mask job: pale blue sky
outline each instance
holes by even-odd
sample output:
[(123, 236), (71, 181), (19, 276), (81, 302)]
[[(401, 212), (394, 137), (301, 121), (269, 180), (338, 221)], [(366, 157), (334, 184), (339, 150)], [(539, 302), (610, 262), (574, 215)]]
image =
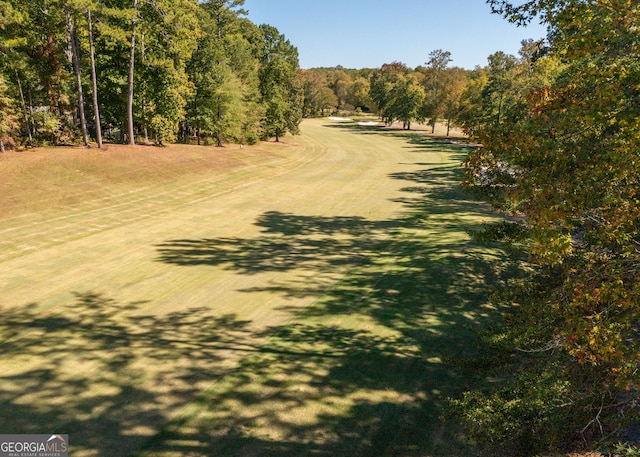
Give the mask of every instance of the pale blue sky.
[(413, 68), (426, 62), (431, 51), (441, 49), (452, 53), (452, 65), (472, 69), (477, 65), (486, 66), (488, 56), (498, 50), (517, 55), (522, 40), (528, 38), (540, 39), (546, 35), (546, 28), (536, 23), (524, 28), (519, 28), (500, 17), (492, 14), (489, 6), (481, 0), (246, 0), (244, 8), (249, 10), (248, 18), (257, 25), (265, 23), (274, 26), (298, 48), (301, 68), (342, 66), (348, 68), (379, 68), (382, 64), (400, 61)]

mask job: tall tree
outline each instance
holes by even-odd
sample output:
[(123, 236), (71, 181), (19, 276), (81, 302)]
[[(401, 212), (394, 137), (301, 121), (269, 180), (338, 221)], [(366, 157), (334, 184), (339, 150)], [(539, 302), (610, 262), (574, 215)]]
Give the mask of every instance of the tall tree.
[(84, 106), (84, 93), (82, 83), (80, 59), (80, 45), (77, 30), (77, 23), (75, 15), (75, 11), (71, 11), (71, 7), (68, 2), (65, 6), (65, 16), (68, 33), (70, 61), (74, 73), (76, 78), (78, 106), (80, 125), (84, 146), (89, 147), (87, 128)]
[(370, 81), (362, 76), (357, 76), (349, 86), (347, 97), (348, 103), (357, 109), (366, 110), (368, 111), (372, 106), (372, 101), (369, 95), (370, 87)]
[(383, 65), (380, 70), (372, 75), (369, 93), (371, 99), (377, 106), (383, 121), (389, 125), (398, 120), (402, 121), (405, 128), (409, 128), (412, 121), (416, 120), (420, 121), (424, 119), (420, 111), (425, 99), (425, 93), (418, 81), (418, 76), (414, 71), (413, 73), (402, 63), (395, 62)]
[(466, 70), (457, 67), (447, 69), (444, 76), (446, 80), (444, 86), (446, 89), (443, 95), (443, 115), (447, 122), (447, 131), (446, 135), (448, 138), (453, 123), (456, 122), (461, 111), (462, 105), (462, 96), (467, 84), (468, 79)]
[(349, 94), (348, 92), (349, 88), (352, 83), (352, 79), (348, 73), (342, 69), (336, 69), (330, 77), (329, 86), (333, 91), (338, 100), (338, 109), (349, 110), (353, 109), (353, 106), (348, 103)]
[[(317, 116), (322, 113), (324, 116), (324, 111), (327, 107), (327, 101), (337, 107), (337, 98), (331, 89), (327, 87), (326, 77), (321, 71), (310, 69), (312, 70), (301, 70), (300, 75), (302, 80), (304, 96), (303, 111), (303, 117), (310, 117)], [(335, 101), (327, 99), (327, 92), (330, 92)]]
[[(87, 22), (85, 27), (87, 50), (90, 57), (88, 71), (92, 76), (93, 116), (97, 125), (96, 113), (99, 117), (100, 133), (111, 141), (128, 141), (128, 88), (131, 51), (131, 20), (134, 14), (131, 0), (88, 0), (83, 9)], [(134, 65), (134, 92), (138, 89), (135, 81), (141, 79)], [(139, 118), (139, 114), (135, 109), (134, 102), (134, 124)], [(139, 61), (141, 52), (134, 55)], [(96, 126), (95, 135), (98, 140), (98, 131)], [(91, 41), (95, 52), (91, 53)], [(91, 14), (91, 22), (88, 17), (89, 10)], [(91, 35), (89, 31), (89, 24), (91, 24)], [(96, 110), (96, 100), (99, 106)], [(94, 68), (96, 75), (93, 79)], [(92, 53), (94, 58), (91, 64)]]
[(33, 133), (32, 116), (29, 115), (30, 109), (28, 111), (23, 88), (22, 80), (16, 69), (15, 71), (16, 81), (18, 88), (22, 109), (23, 113), (23, 117), (27, 134), (28, 140), (27, 144), (31, 147), (34, 145), (33, 138)]
[(18, 126), (17, 121), (18, 117), (16, 114), (12, 99), (8, 94), (8, 87), (3, 78), (2, 74), (0, 74), (0, 152), (5, 152), (5, 145), (15, 143), (15, 139), (14, 136), (17, 131), (16, 127)]
[(402, 122), (405, 129), (411, 129), (411, 122), (415, 120), (420, 121), (424, 119), (420, 114), (420, 110), (424, 102), (425, 94), (423, 89), (413, 75), (408, 75), (401, 78), (393, 88), (391, 96), (393, 100), (392, 109), (394, 118)]
[[(19, 1), (19, 9), (24, 20), (23, 25), (14, 36), (23, 42), (12, 49), (12, 62), (14, 73), (20, 81), (26, 105), (43, 107), (49, 112), (38, 116), (50, 118), (49, 127), (57, 126), (55, 133), (49, 129), (46, 140), (54, 142), (61, 141), (69, 142), (74, 140), (73, 125), (73, 117), (68, 114), (76, 112), (70, 103), (76, 93), (71, 83), (73, 74), (70, 65), (65, 65), (66, 56), (70, 56), (69, 49), (69, 35), (67, 27), (64, 6), (67, 4), (59, 0), (50, 1), (44, 8), (42, 3), (34, 0)], [(31, 109), (27, 109), (29, 116), (33, 120)], [(39, 133), (33, 124), (34, 135)]]
[(102, 134), (100, 112), (100, 108), (98, 99), (97, 76), (95, 60), (95, 54), (93, 32), (93, 21), (91, 9), (90, 5), (86, 10), (88, 29), (88, 37), (90, 57), (91, 76), (93, 105), (97, 147), (102, 149)]
[(324, 116), (327, 109), (331, 113), (337, 110), (339, 105), (339, 100), (332, 89), (327, 86), (323, 86), (325, 87), (321, 87), (317, 95), (316, 101), (317, 105), (316, 106), (320, 111), (320, 115)]
[(157, 144), (175, 141), (180, 122), (185, 118), (187, 101), (193, 91), (193, 85), (189, 80), (186, 68), (196, 46), (200, 33), (197, 15), (199, 7), (195, 0), (140, 0), (138, 6), (139, 15), (138, 32), (140, 44), (135, 81), (138, 94), (134, 104), (134, 111), (138, 114), (140, 126), (151, 131)]
[(402, 81), (409, 72), (405, 64), (398, 62), (394, 62), (390, 64), (385, 64), (376, 72), (371, 76), (370, 91), (370, 97), (377, 106), (378, 112), (385, 123), (390, 124), (397, 118), (395, 110), (398, 106), (395, 99), (398, 93), (394, 88), (400, 85)]
[(511, 55), (505, 54), (501, 50), (489, 56), (488, 75), (488, 82), (483, 91), (483, 99), (485, 100), (484, 109), (493, 117), (496, 124), (502, 124), (504, 114), (507, 109), (505, 105), (510, 99), (509, 96), (513, 94), (512, 90), (515, 86), (515, 72), (517, 68), (517, 58)]
[(243, 1), (216, 1), (204, 3), (200, 17), (202, 29), (207, 31), (201, 38), (191, 60), (188, 65), (188, 72), (195, 85), (195, 91), (189, 105), (188, 112), (189, 122), (194, 129), (199, 142), (201, 133), (213, 135), (216, 139), (217, 146), (222, 147), (225, 141), (253, 142), (254, 135), (249, 127), (254, 121), (248, 121), (255, 115), (257, 94), (257, 69), (258, 61), (254, 54), (253, 46), (245, 36), (257, 30), (254, 25), (245, 22), (239, 17), (246, 12), (241, 8)]
[[(31, 120), (27, 106), (23, 87), (22, 78), (19, 71), (25, 68), (25, 63), (27, 56), (18, 49), (27, 45), (27, 37), (22, 33), (28, 21), (28, 17), (17, 9), (9, 2), (2, 0), (0, 3), (0, 54), (3, 58), (0, 68), (0, 78), (4, 72), (6, 75), (7, 80), (14, 78), (17, 86), (21, 104), (25, 128), (28, 138), (27, 142), (29, 146), (33, 146), (33, 137)], [(7, 112), (7, 120), (12, 115)], [(9, 106), (8, 102), (5, 105), (7, 110)], [(7, 121), (6, 126), (10, 125)]]
[(128, 142), (131, 146), (135, 144), (134, 113), (133, 106), (134, 102), (135, 68), (136, 31), (138, 19), (138, 0), (133, 0), (130, 30), (130, 52), (128, 68), (127, 88), (127, 103), (126, 107), (127, 119), (127, 130)]
[(439, 49), (430, 52), (425, 73), (425, 91), (426, 93), (424, 115), (430, 118), (430, 122), (432, 126), (432, 133), (434, 132), (436, 123), (439, 117), (441, 117), (444, 110), (444, 94), (447, 89), (445, 85), (447, 81), (445, 77), (445, 73), (449, 63), (452, 61), (450, 52)]
[(264, 125), (265, 131), (265, 138), (275, 136), (276, 143), (287, 132), (297, 135), (302, 117), (303, 96), (302, 87), (298, 74), (298, 50), (275, 27), (261, 24), (260, 28), (263, 34), (263, 46), (259, 73), (260, 81), (260, 90), (265, 111)]

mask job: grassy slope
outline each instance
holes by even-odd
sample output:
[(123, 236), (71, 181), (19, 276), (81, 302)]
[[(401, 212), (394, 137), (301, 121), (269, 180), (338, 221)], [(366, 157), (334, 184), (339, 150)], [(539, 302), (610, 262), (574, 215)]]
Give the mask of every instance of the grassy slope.
[[(225, 150), (177, 147), (161, 150), (70, 151), (50, 168), (15, 156), (1, 157), (6, 209), (0, 219), (1, 355), (0, 429), (7, 433), (69, 433), (75, 456), (126, 455), (138, 450), (140, 455), (266, 455), (270, 456), (463, 455), (468, 451), (455, 426), (439, 419), (445, 399), (476, 382), (449, 361), (457, 355), (473, 356), (472, 332), (493, 313), (484, 305), (486, 286), (498, 280), (505, 268), (501, 252), (473, 243), (466, 232), (492, 216), (484, 207), (467, 199), (456, 182), (464, 149), (423, 136), (305, 120), (302, 137), (288, 138), (289, 144)], [(55, 151), (28, 153), (48, 164)]]

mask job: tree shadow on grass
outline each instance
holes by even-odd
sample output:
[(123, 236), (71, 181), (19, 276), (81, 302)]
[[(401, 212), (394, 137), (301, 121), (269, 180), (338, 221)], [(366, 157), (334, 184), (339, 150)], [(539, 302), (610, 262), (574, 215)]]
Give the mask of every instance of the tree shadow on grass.
[(326, 124), (323, 126), (336, 130), (340, 130), (351, 134), (372, 136), (373, 135), (387, 137), (391, 137), (406, 141), (407, 145), (405, 147), (417, 146), (425, 152), (443, 152), (457, 154), (470, 148), (474, 148), (477, 146), (466, 144), (464, 138), (458, 138), (434, 135), (421, 130), (408, 130), (378, 126), (361, 125), (349, 122), (336, 124)]
[(360, 217), (343, 217), (303, 216), (273, 211), (269, 211), (257, 219), (256, 224), (262, 227), (262, 236), (247, 239), (233, 238), (194, 239), (172, 240), (158, 245), (159, 261), (182, 266), (197, 265), (219, 266), (246, 275), (250, 275), (268, 271), (283, 272), (293, 270), (305, 270), (321, 273), (334, 271), (338, 268), (366, 264), (385, 241), (387, 234), (399, 227), (399, 221), (370, 221)]
[[(471, 372), (456, 364), (457, 359), (477, 356), (479, 349), (474, 343), (475, 330), (491, 320), (496, 311), (483, 306), (487, 292), (486, 286), (500, 281), (506, 266), (499, 253), (487, 257), (477, 245), (463, 240), (430, 246), (428, 240), (416, 239), (387, 246), (387, 253), (364, 265), (358, 265), (337, 285), (328, 289), (320, 299), (300, 312), (292, 324), (269, 328), (264, 334), (269, 340), (264, 350), (245, 358), (239, 367), (203, 397), (200, 411), (169, 427), (151, 443), (145, 455), (179, 454), (208, 455), (258, 455), (282, 457), (294, 455), (341, 456), (418, 455), (470, 455), (473, 451), (454, 421), (441, 418), (447, 413), (447, 399), (483, 382)], [(289, 294), (305, 293), (290, 283), (277, 291)]]
[[(414, 165), (427, 168), (392, 174), (389, 178), (410, 182), (396, 202), (406, 209), (397, 219), (377, 221), (359, 217), (315, 217), (269, 211), (256, 220), (262, 234), (254, 238), (232, 238), (167, 241), (158, 247), (160, 261), (176, 265), (207, 265), (226, 268), (247, 275), (268, 271), (300, 271), (300, 275), (241, 290), (246, 293), (270, 292), (290, 297), (320, 297), (303, 309), (284, 309), (296, 314), (295, 323), (271, 328), (261, 336), (269, 338), (264, 350), (243, 359), (238, 369), (206, 393), (197, 411), (175, 422), (149, 444), (146, 454), (240, 455), (291, 456), (469, 455), (474, 452), (453, 420), (445, 419), (448, 399), (485, 382), (457, 361), (482, 355), (475, 333), (493, 320), (499, 311), (485, 304), (491, 288), (517, 273), (518, 265), (495, 246), (477, 244), (467, 233), (494, 216), (488, 208), (470, 199), (459, 186), (459, 168), (455, 163), (435, 164), (423, 162)], [(346, 273), (338, 283), (312, 273), (328, 273), (339, 269)]]
[[(147, 446), (144, 455), (245, 455), (284, 456), (303, 455), (339, 456), (422, 455), (427, 451), (448, 455), (452, 448), (466, 448), (450, 431), (445, 433), (440, 417), (449, 388), (446, 384), (434, 389), (433, 379), (450, 378), (450, 368), (439, 362), (426, 360), (418, 347), (400, 336), (379, 336), (368, 331), (316, 324), (295, 323), (268, 329), (269, 345), (272, 350), (247, 357), (236, 370), (202, 396), (198, 404), (198, 411), (185, 416), (168, 427)], [(287, 348), (298, 347), (296, 354), (291, 354)]]
[[(243, 293), (269, 292), (292, 297), (319, 297), (302, 310), (296, 309), (295, 321), (259, 331), (235, 315), (220, 316), (203, 306), (161, 316), (144, 314), (145, 303), (122, 303), (95, 292), (77, 293), (64, 310), (43, 313), (37, 304), (4, 311), (0, 327), (1, 360), (5, 368), (0, 395), (0, 428), (6, 433), (43, 433), (43, 429), (69, 433), (74, 452), (101, 456), (134, 455), (249, 456), (445, 456), (474, 454), (455, 423), (444, 418), (447, 400), (483, 381), (455, 361), (479, 354), (473, 333), (491, 320), (497, 311), (485, 306), (488, 288), (512, 274), (504, 253), (491, 246), (477, 244), (466, 233), (492, 214), (462, 193), (455, 164), (432, 165), (428, 158), (413, 165), (424, 168), (388, 176), (408, 183), (397, 203), (406, 211), (396, 219), (374, 221), (361, 217), (308, 216), (270, 211), (255, 220), (262, 232), (254, 238), (171, 239), (158, 245), (158, 261), (179, 267), (208, 266), (228, 269), (244, 276), (268, 271), (289, 273), (262, 286), (243, 289)], [(428, 145), (408, 144), (427, 153)], [(182, 409), (182, 413), (172, 418), (167, 412)], [(330, 276), (338, 271), (341, 281)]]
[(75, 293), (63, 310), (42, 312), (37, 304), (3, 310), (0, 325), (0, 362), (4, 367), (0, 379), (3, 388), (0, 392), (0, 429), (5, 433), (69, 433), (72, 455), (128, 456), (169, 420), (168, 411), (190, 402), (213, 379), (226, 373), (225, 354), (232, 352), (246, 353), (256, 350), (255, 346), (245, 344), (248, 322), (239, 320), (233, 315), (213, 316), (204, 308), (194, 308), (161, 316), (139, 314), (142, 303), (123, 304), (97, 292)]

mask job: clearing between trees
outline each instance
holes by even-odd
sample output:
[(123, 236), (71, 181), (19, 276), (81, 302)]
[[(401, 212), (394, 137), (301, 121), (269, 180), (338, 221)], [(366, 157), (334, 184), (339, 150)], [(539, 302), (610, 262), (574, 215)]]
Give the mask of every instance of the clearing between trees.
[(496, 217), (489, 207), (468, 197), (459, 187), (460, 165), (467, 149), (433, 136), (325, 120), (305, 120), (301, 136), (285, 138), (285, 144), (266, 143), (241, 149), (173, 145), (166, 148), (50, 149), (0, 155), (0, 185), (3, 196), (0, 220), (1, 313), (0, 332), (0, 428), (5, 433), (68, 433), (73, 456), (211, 456), (215, 455), (270, 456), (468, 455), (469, 446), (455, 421), (445, 418), (447, 399), (484, 382), (458, 362), (478, 356), (473, 334), (499, 312), (486, 304), (489, 288), (510, 274), (511, 263), (500, 249), (473, 241), (468, 233)]

